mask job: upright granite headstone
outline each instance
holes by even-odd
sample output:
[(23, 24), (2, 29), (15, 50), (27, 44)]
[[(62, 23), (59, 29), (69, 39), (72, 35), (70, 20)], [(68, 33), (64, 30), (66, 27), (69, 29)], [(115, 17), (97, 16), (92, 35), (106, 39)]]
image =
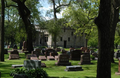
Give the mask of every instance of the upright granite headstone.
[(90, 55), (90, 53), (82, 53), (80, 63), (78, 63), (82, 65), (83, 64), (91, 64)]
[(24, 60), (24, 67), (28, 69), (32, 69), (41, 68), (41, 61), (39, 60)]
[(25, 41), (23, 41), (23, 47), (22, 51), (25, 52), (23, 51), (27, 51), (27, 42)]
[(19, 52), (17, 50), (13, 50), (11, 53), (10, 51), (9, 60), (14, 59), (19, 59)]
[(71, 65), (71, 63), (69, 61), (69, 55), (67, 54), (62, 54), (58, 56), (58, 60), (56, 64), (55, 62), (56, 65), (61, 65), (66, 66), (67, 65)]
[(80, 60), (82, 52), (81, 50), (74, 50), (70, 52), (70, 59), (73, 60)]

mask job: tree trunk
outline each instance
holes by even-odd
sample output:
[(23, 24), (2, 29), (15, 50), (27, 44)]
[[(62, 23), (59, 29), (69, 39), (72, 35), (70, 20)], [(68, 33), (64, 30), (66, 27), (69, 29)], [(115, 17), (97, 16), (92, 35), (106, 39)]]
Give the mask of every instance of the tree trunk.
[(110, 32), (111, 29), (110, 28), (112, 27), (113, 19), (114, 18), (113, 15), (113, 9), (112, 11), (113, 7), (112, 5), (113, 1), (111, 0), (100, 0), (100, 4), (99, 13), (98, 17), (95, 19), (95, 24), (97, 25), (98, 29), (98, 42), (99, 40), (98, 44), (99, 48), (98, 52), (99, 52), (98, 56), (97, 71), (97, 78), (111, 78), (111, 50), (110, 46), (111, 48), (110, 44), (111, 45), (110, 41), (111, 43), (110, 37), (111, 33), (110, 35), (111, 30)]
[(1, 16), (1, 20), (0, 23), (1, 21), (0, 26), (0, 61), (4, 61), (4, 15), (5, 7), (4, 0), (1, 0), (1, 6), (2, 4), (1, 13), (2, 13)]
[(111, 47), (111, 62), (114, 63), (115, 62), (114, 59), (114, 41), (115, 37), (114, 39), (115, 35), (115, 32), (116, 28), (119, 18), (119, 9), (116, 9), (118, 6), (119, 8), (120, 2), (119, 0), (114, 0), (114, 16), (113, 23), (111, 29), (111, 36), (110, 41), (111, 39), (111, 45), (110, 43)]
[(32, 44), (33, 40), (33, 32), (32, 34), (33, 29), (33, 25), (31, 24), (29, 16), (30, 16), (30, 11), (25, 5), (25, 1), (27, 0), (22, 1), (18, 0), (17, 1), (15, 0), (11, 0), (17, 3), (18, 4), (18, 8), (19, 14), (21, 17), (25, 25), (25, 27), (27, 35), (27, 48), (30, 53), (31, 53), (32, 50), (33, 52), (33, 42)]

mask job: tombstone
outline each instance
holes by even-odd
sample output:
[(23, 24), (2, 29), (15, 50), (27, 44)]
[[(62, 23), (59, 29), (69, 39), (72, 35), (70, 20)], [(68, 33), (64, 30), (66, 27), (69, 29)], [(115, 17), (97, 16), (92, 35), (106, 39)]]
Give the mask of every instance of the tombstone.
[(87, 47), (81, 47), (82, 52), (86, 52), (84, 51), (87, 50)]
[(91, 64), (90, 55), (90, 53), (82, 53), (80, 63), (78, 63), (82, 65), (83, 64)]
[(17, 50), (13, 50), (11, 53), (10, 51), (9, 60), (14, 59), (19, 59), (19, 52)]
[(31, 69), (41, 68), (41, 61), (39, 60), (24, 60), (24, 67), (28, 69), (28, 70)]
[(27, 51), (27, 42), (25, 41), (23, 41), (23, 47), (22, 51), (25, 52), (23, 51)]
[(40, 51), (35, 51), (37, 50), (31, 52), (33, 53), (30, 54), (35, 54), (38, 58), (40, 54)]
[(73, 60), (80, 60), (82, 52), (81, 50), (74, 50), (70, 52), (70, 59)]
[(66, 66), (65, 72), (66, 71), (83, 71), (82, 67), (77, 65), (73, 66)]
[(117, 75), (120, 75), (120, 57), (119, 59), (118, 68), (118, 72), (114, 73)]
[(52, 56), (47, 56), (47, 60), (54, 60), (56, 59)]
[(46, 60), (46, 57), (44, 56), (39, 56), (39, 60)]
[(23, 67), (23, 65), (12, 65), (12, 68)]
[(13, 47), (13, 49), (17, 50), (17, 46), (16, 43)]
[(69, 55), (67, 54), (62, 54), (58, 56), (58, 61), (54, 64), (59, 65), (67, 66), (65, 65), (71, 65), (71, 63), (69, 61)]
[(30, 60), (40, 60), (36, 57), (30, 57)]
[(59, 54), (53, 49), (49, 49), (51, 48), (47, 49), (46, 50), (44, 53), (46, 57), (49, 56), (54, 56)]
[(26, 57), (26, 59), (30, 59), (32, 57), (37, 57), (36, 54), (28, 54)]
[(45, 63), (41, 63), (41, 67), (46, 67), (46, 64)]
[(55, 56), (55, 60), (58, 60), (58, 56)]

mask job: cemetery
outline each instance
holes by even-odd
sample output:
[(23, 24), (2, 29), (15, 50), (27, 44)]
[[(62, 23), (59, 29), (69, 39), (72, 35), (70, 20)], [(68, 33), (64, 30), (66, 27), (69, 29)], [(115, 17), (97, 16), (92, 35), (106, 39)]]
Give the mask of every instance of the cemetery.
[(0, 39), (0, 78), (120, 78), (120, 20), (120, 0), (0, 0)]
[[(83, 49), (79, 48), (72, 50), (69, 56), (67, 53), (67, 51), (71, 50), (69, 48), (65, 48), (64, 51), (60, 50), (56, 53), (59, 54), (54, 56), (52, 55), (45, 56), (47, 55), (45, 54), (42, 54), (42, 50), (41, 52), (40, 49), (38, 54), (37, 51), (33, 55), (33, 51), (29, 54), (26, 55), (22, 50), (14, 50), (13, 48), (13, 51), (10, 50), (9, 49), (7, 54), (3, 54), (5, 55), (5, 62), (1, 62), (0, 65), (0, 67), (3, 67), (0, 69), (1, 73), (1, 78), (12, 78), (12, 76), (10, 76), (10, 72), (16, 69), (24, 67), (28, 69), (32, 69), (41, 68), (46, 71), (46, 72), (50, 78), (82, 78), (96, 78), (97, 64), (97, 59), (92, 60), (90, 56), (93, 54), (88, 51), (85, 52), (81, 50)], [(112, 78), (118, 78), (120, 77), (119, 72), (120, 74), (120, 61), (117, 59), (120, 57), (119, 55), (116, 55), (118, 51), (119, 50), (116, 50), (115, 59), (116, 63), (112, 63)], [(14, 55), (13, 59), (10, 59), (10, 55), (13, 54), (17, 54), (15, 55)], [(75, 52), (76, 52), (76, 56), (75, 58), (75, 54), (72, 53)], [(45, 53), (48, 51), (46, 49)], [(19, 55), (19, 58), (15, 58), (18, 57)], [(49, 54), (51, 54), (50, 51)], [(16, 77), (18, 76), (16, 75), (15, 75)], [(79, 54), (80, 56), (77, 55)], [(116, 58), (117, 56), (118, 58)], [(71, 59), (72, 58), (74, 59)]]

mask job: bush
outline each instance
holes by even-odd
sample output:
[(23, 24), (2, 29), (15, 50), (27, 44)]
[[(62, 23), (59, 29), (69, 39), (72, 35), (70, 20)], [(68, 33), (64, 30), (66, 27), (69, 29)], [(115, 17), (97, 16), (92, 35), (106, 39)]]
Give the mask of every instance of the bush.
[(24, 77), (26, 74), (27, 78), (48, 78), (48, 74), (45, 72), (47, 71), (45, 71), (41, 68), (33, 69), (27, 70), (26, 68), (22, 67), (23, 68), (18, 68), (14, 70), (10, 73), (10, 77), (11, 76), (15, 77), (16, 74), (22, 74)]

